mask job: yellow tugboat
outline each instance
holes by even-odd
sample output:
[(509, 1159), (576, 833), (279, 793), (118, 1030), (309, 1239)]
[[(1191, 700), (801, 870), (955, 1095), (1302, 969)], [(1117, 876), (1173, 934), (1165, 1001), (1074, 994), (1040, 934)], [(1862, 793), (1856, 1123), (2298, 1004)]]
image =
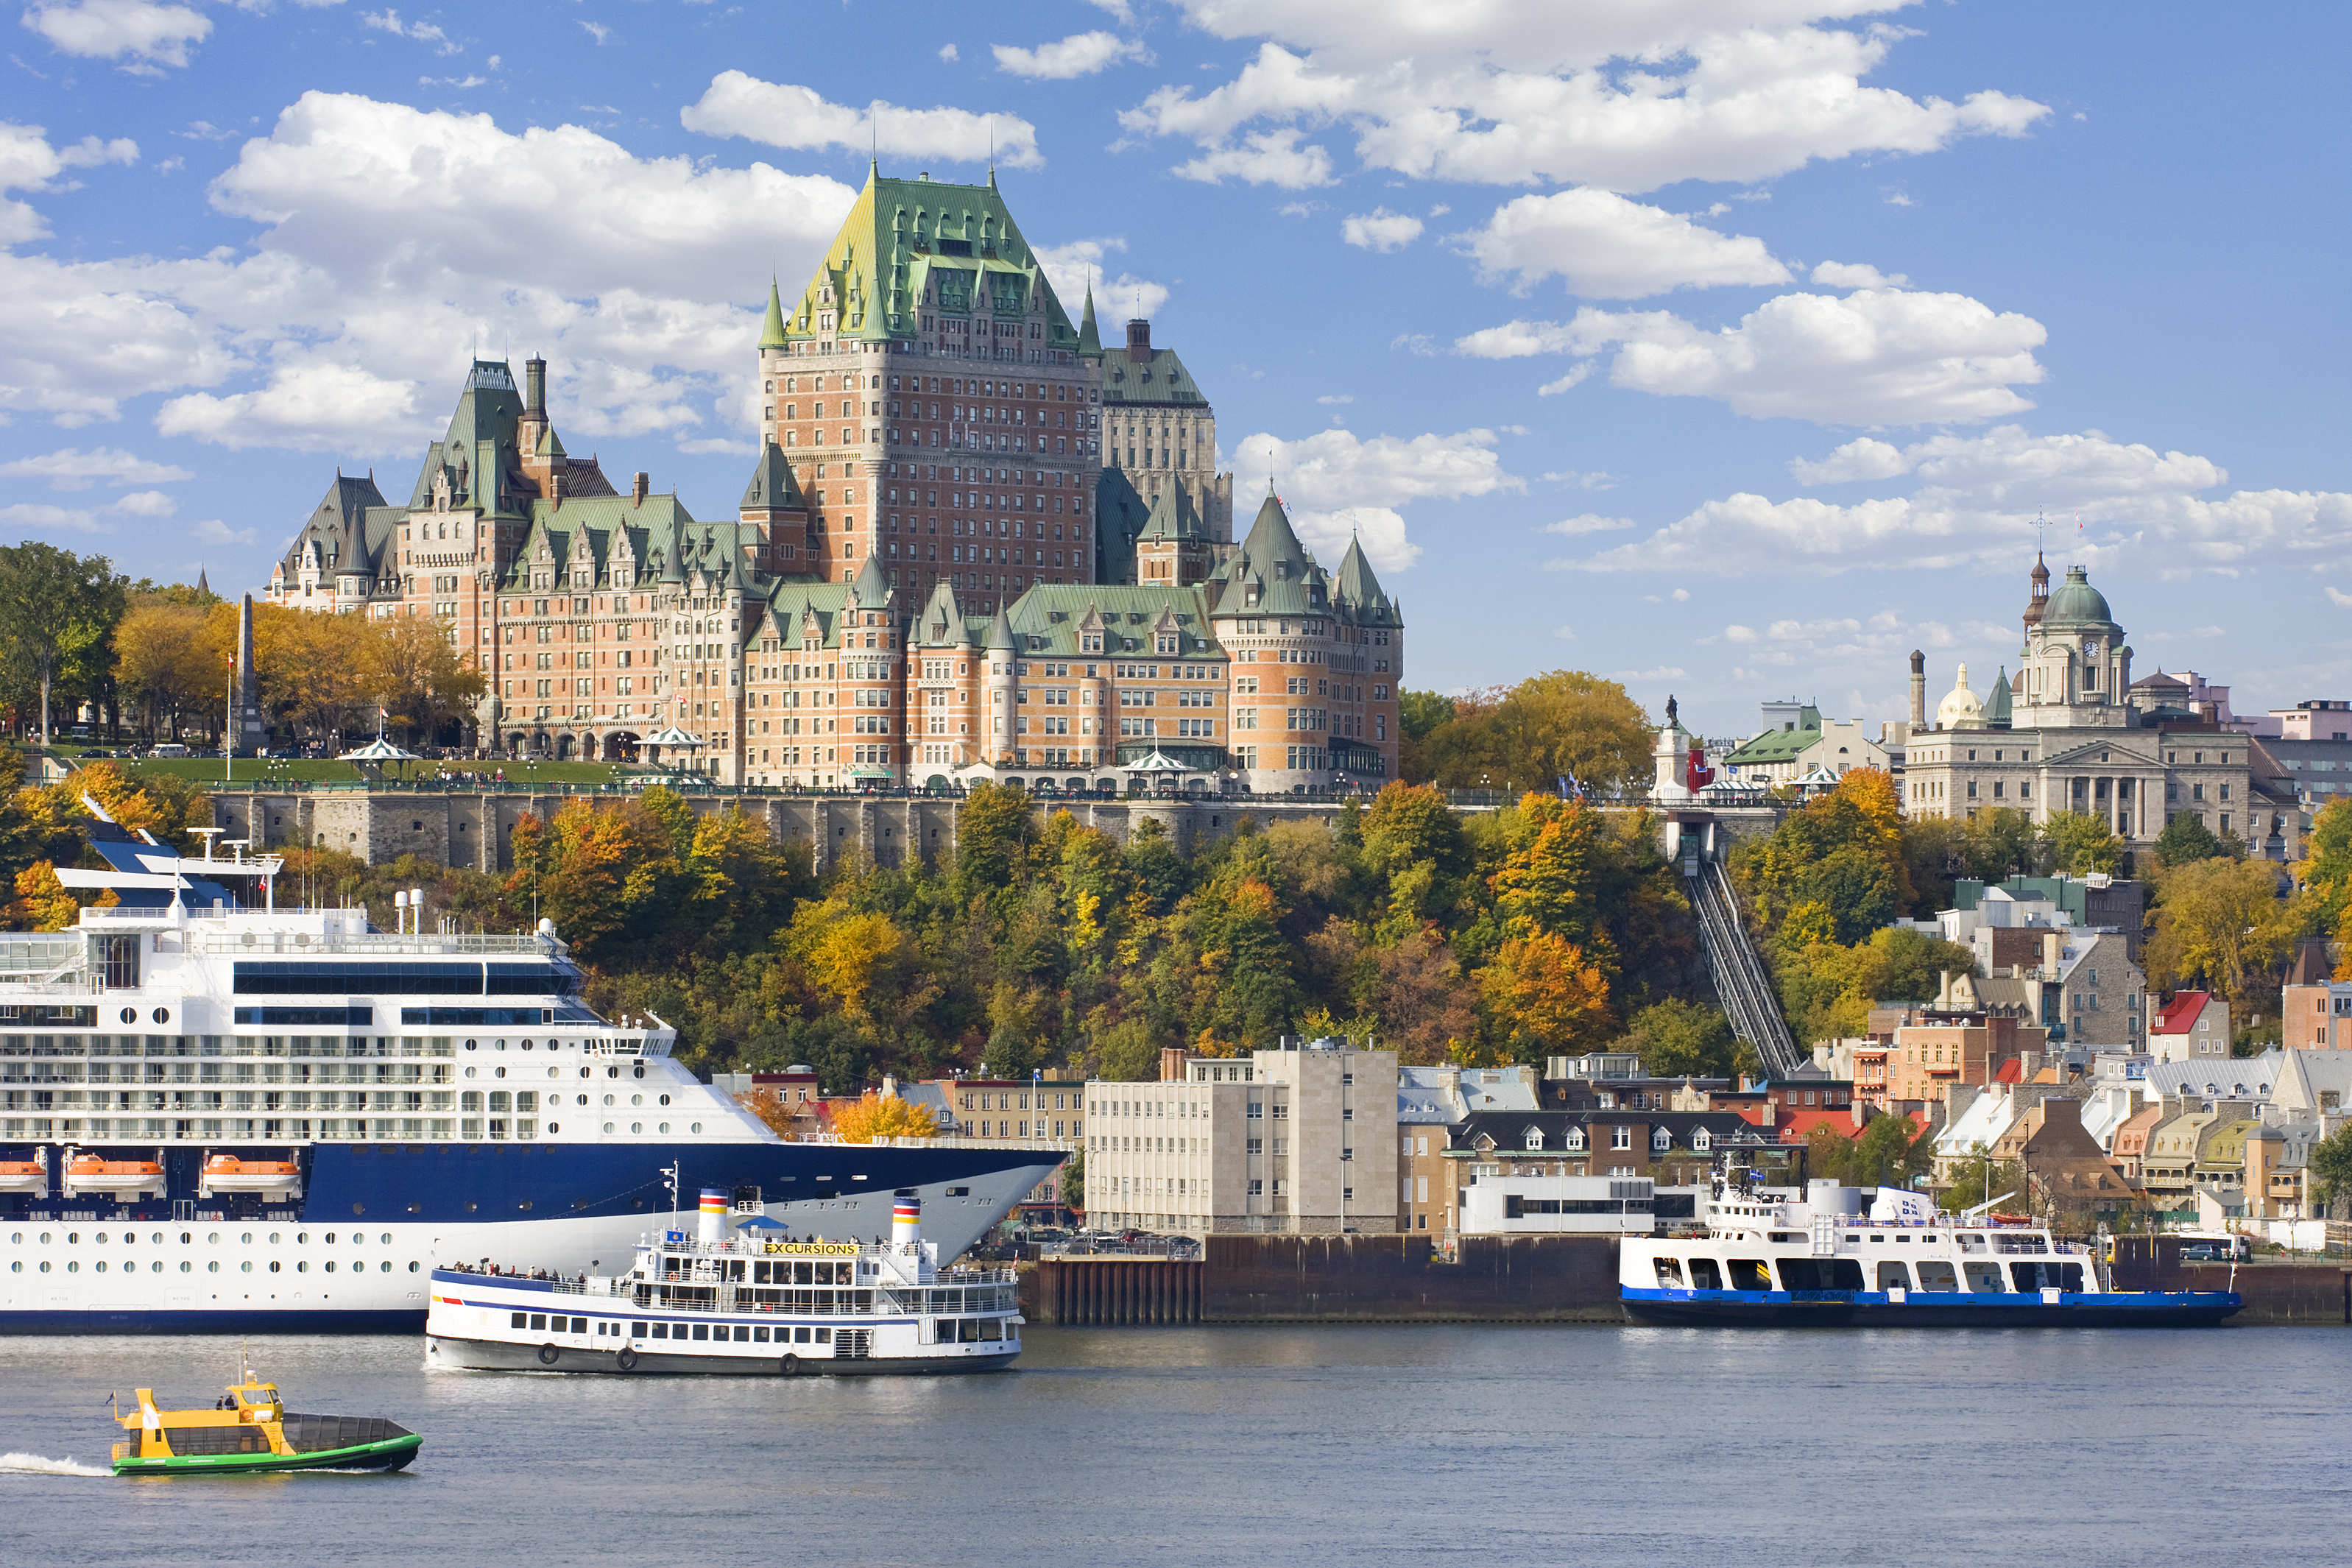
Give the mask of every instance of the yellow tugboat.
[(129, 1441), (113, 1445), (112, 1466), (115, 1475), (262, 1472), (322, 1468), (394, 1471), (412, 1462), (423, 1438), (383, 1418), (319, 1415), (286, 1412), (276, 1384), (257, 1381), (241, 1357), (240, 1380), (213, 1409), (167, 1411), (158, 1405), (152, 1389), (136, 1390), (137, 1409), (113, 1417), (131, 1435)]

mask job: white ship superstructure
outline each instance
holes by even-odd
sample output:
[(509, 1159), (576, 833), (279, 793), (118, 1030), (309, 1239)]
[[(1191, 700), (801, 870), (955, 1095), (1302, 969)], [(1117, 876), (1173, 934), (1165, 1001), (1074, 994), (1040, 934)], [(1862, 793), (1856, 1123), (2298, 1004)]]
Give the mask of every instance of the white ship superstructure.
[(253, 1324), (404, 1328), (421, 1325), (435, 1258), (525, 1255), (568, 1273), (618, 1260), (674, 1206), (677, 1191), (712, 1184), (792, 1229), (845, 1237), (885, 1236), (898, 1194), (927, 1199), (935, 1235), (950, 1258), (968, 1247), (1061, 1161), (1052, 1146), (788, 1142), (671, 1058), (676, 1032), (656, 1017), (604, 1020), (579, 999), (580, 973), (557, 934), (491, 935), (374, 929), (363, 910), (278, 908), (278, 860), (232, 843), (194, 858), (100, 823), (91, 835), (110, 870), (59, 872), (68, 886), (112, 889), (121, 900), (58, 932), (0, 934), (0, 1328), (72, 1331), (142, 1326), (235, 1329)]

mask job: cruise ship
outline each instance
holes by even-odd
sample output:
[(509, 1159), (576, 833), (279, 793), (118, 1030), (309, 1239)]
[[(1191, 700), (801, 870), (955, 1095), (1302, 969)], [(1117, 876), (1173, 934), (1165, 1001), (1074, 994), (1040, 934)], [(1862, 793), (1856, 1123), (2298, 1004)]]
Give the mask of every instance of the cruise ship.
[(656, 1017), (601, 1018), (580, 1000), (581, 972), (546, 921), (534, 935), (425, 933), (420, 910), (384, 932), (360, 909), (278, 908), (274, 893), (281, 859), (226, 840), (194, 857), (113, 825), (89, 802), (101, 870), (58, 869), (67, 887), (116, 894), (66, 931), (0, 934), (0, 1330), (23, 1332), (421, 1330), (436, 1265), (520, 1257), (561, 1273), (614, 1272), (709, 1187), (796, 1236), (865, 1242), (889, 1235), (895, 1198), (919, 1198), (942, 1257), (959, 1256), (1060, 1163), (1057, 1148), (939, 1141), (865, 1144), (786, 1141), (671, 1058), (677, 1034)]

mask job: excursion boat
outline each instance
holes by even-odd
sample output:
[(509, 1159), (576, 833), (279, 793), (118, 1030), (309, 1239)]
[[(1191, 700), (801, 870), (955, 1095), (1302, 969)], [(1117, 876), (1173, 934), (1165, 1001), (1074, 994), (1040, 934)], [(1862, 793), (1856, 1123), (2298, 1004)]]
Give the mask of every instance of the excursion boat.
[(221, 1474), (314, 1469), (396, 1471), (409, 1465), (421, 1447), (422, 1437), (386, 1419), (287, 1413), (276, 1384), (257, 1380), (248, 1367), (240, 1365), (240, 1378), (215, 1407), (200, 1410), (162, 1409), (150, 1388), (136, 1390), (137, 1409), (113, 1417), (131, 1436), (112, 1447), (112, 1469), (118, 1475)]
[(112, 893), (62, 932), (0, 932), (0, 1333), (418, 1331), (427, 1317), (427, 1272), (436, 1257), (522, 1257), (565, 1274), (607, 1267), (663, 1222), (677, 1192), (719, 1185), (799, 1235), (886, 1236), (896, 1194), (917, 1192), (945, 1258), (969, 1247), (1058, 1165), (1080, 1129), (1022, 1121), (1023, 1139), (789, 1142), (672, 1056), (677, 1033), (656, 1016), (602, 1017), (582, 1000), (583, 974), (553, 927), (500, 935), (435, 931), (415, 903), (387, 933), (361, 908), (289, 908), (276, 898), (282, 861), (232, 838), (191, 856), (112, 824), (90, 802), (86, 834), (104, 869), (58, 868), (76, 893)]
[(2087, 1247), (2056, 1241), (2046, 1227), (2030, 1219), (1937, 1212), (1919, 1193), (1882, 1187), (1874, 1194), (1826, 1181), (1811, 1181), (1803, 1192), (1759, 1186), (1748, 1170), (1730, 1166), (1712, 1181), (1704, 1237), (1626, 1238), (1620, 1246), (1621, 1300), (1637, 1322), (1676, 1326), (1971, 1327), (2169, 1327), (2217, 1325), (2241, 1309), (2235, 1291), (2121, 1292), (2111, 1289), (2105, 1264)]
[(638, 1245), (629, 1269), (610, 1277), (544, 1278), (436, 1268), (426, 1328), (428, 1367), (575, 1373), (866, 1375), (984, 1372), (1007, 1368), (1020, 1352), (1020, 1316), (1013, 1269), (940, 1268), (939, 1247), (919, 1237), (920, 1199), (909, 1194), (897, 1199), (889, 1244), (778, 1238), (782, 1227), (749, 1205), (730, 1209), (725, 1190), (702, 1191), (698, 1230), (691, 1239), (680, 1229)]

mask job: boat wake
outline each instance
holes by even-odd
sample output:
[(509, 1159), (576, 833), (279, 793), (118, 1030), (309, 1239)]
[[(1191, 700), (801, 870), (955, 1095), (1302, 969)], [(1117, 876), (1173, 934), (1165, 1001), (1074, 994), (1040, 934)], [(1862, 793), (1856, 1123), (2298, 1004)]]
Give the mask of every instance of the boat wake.
[(110, 1477), (110, 1468), (84, 1464), (72, 1458), (57, 1459), (19, 1452), (0, 1454), (0, 1473), (34, 1474), (98, 1478)]

